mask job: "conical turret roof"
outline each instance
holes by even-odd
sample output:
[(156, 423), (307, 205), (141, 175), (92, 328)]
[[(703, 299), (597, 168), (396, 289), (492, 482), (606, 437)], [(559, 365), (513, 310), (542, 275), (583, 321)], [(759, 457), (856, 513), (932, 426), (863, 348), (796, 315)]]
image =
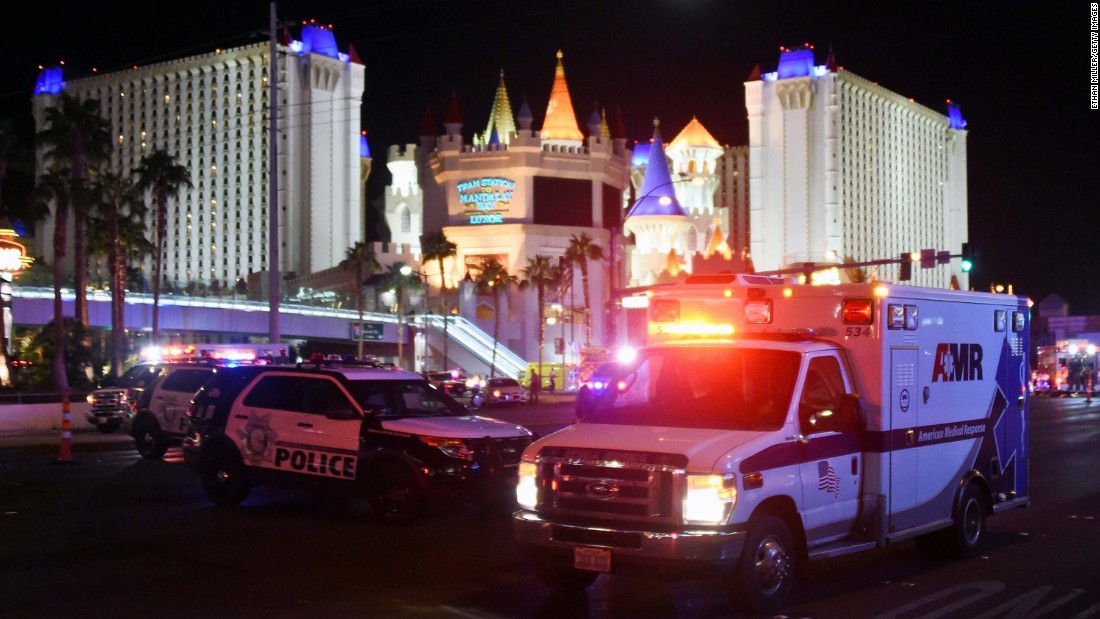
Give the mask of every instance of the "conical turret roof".
[[(512, 134), (517, 131), (504, 80), (504, 73), (501, 69), (500, 77), (486, 131), (480, 136), (482, 143), (500, 143), (508, 144)], [(494, 142), (492, 138), (495, 132), (498, 139)]]
[(669, 150), (690, 147), (705, 147), (721, 149), (721, 145), (698, 120), (694, 115), (691, 120), (669, 145)]
[(557, 53), (557, 62), (554, 81), (540, 137), (544, 140), (559, 140), (576, 141), (579, 145), (583, 140), (583, 135), (579, 128), (566, 81), (562, 59), (563, 55), (560, 49)]
[(649, 150), (648, 162), (639, 192), (639, 197), (630, 212), (631, 217), (650, 215), (675, 215), (687, 217), (687, 213), (677, 200), (663, 143), (659, 130), (659, 121), (655, 118), (653, 138)]

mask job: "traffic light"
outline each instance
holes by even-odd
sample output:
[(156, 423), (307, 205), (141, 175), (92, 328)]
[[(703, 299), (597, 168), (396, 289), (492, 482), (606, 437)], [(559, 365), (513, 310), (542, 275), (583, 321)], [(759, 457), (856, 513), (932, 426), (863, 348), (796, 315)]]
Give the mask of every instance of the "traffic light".
[(899, 281), (907, 281), (911, 280), (912, 272), (912, 265), (913, 263), (911, 253), (901, 253), (899, 261)]
[(962, 271), (967, 273), (971, 271), (974, 265), (974, 258), (968, 242), (963, 242), (961, 248), (961, 255), (960, 266)]

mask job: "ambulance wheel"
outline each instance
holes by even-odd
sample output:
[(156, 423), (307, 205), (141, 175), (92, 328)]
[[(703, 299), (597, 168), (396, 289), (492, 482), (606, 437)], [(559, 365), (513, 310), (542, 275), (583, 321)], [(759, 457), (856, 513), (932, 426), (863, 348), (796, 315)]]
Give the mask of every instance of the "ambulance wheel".
[(733, 589), (734, 601), (748, 611), (761, 614), (774, 614), (780, 609), (793, 588), (797, 561), (797, 550), (793, 537), (785, 523), (778, 517), (768, 514), (751, 519), (742, 554), (734, 576)]
[(535, 570), (538, 578), (545, 584), (555, 590), (566, 591), (582, 591), (592, 585), (598, 576), (599, 572), (581, 570), (565, 565), (550, 563), (536, 563)]
[(243, 463), (238, 455), (227, 448), (221, 447), (214, 450), (208, 457), (202, 473), (202, 480), (204, 491), (207, 497), (218, 506), (233, 506), (239, 504), (250, 494), (251, 488)]
[(401, 463), (393, 462), (380, 465), (371, 475), (367, 484), (367, 499), (376, 516), (384, 521), (394, 523), (406, 523), (418, 517), (422, 512), (424, 505), (423, 493), (413, 471)]
[(136, 426), (133, 433), (136, 448), (138, 452), (143, 458), (150, 459), (158, 459), (163, 457), (168, 448), (167, 441), (156, 422), (150, 419), (146, 419), (139, 422)]
[(977, 483), (968, 483), (959, 497), (955, 512), (954, 524), (950, 531), (952, 535), (952, 549), (954, 553), (963, 558), (970, 558), (978, 555), (985, 538), (986, 528), (986, 506)]

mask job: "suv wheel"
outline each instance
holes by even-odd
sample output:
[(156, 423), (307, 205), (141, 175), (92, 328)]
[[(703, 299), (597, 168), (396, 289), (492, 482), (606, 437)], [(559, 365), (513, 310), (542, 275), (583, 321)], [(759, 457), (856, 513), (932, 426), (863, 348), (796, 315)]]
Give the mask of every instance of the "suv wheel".
[(168, 446), (166, 438), (155, 421), (151, 419), (143, 419), (136, 424), (133, 434), (137, 451), (145, 459), (158, 459), (164, 456)]
[(251, 490), (251, 484), (247, 478), (245, 468), (238, 455), (223, 447), (215, 449), (209, 456), (202, 470), (202, 481), (205, 495), (218, 506), (230, 506), (237, 505), (247, 497)]
[(381, 464), (370, 476), (367, 485), (367, 499), (377, 517), (387, 522), (400, 523), (408, 522), (419, 516), (423, 509), (424, 499), (422, 491), (414, 473), (405, 465), (395, 462)]

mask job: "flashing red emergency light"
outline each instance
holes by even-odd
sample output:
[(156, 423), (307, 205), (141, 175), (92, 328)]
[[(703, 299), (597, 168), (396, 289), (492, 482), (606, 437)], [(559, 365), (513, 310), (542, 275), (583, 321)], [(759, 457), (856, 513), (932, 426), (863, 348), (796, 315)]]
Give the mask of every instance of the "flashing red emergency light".
[(871, 299), (845, 299), (842, 304), (841, 312), (843, 324), (865, 325), (869, 325), (873, 324), (874, 314), (874, 301)]

